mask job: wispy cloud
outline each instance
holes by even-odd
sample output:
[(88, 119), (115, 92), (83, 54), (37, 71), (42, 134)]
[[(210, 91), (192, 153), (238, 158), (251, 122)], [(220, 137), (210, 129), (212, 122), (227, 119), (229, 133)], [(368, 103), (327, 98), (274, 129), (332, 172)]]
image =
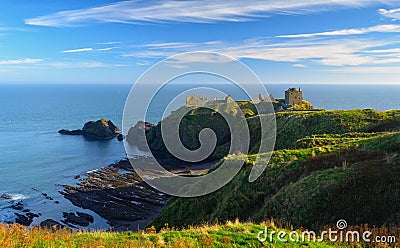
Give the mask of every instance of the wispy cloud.
[(102, 62), (94, 61), (83, 61), (65, 62), (62, 61), (58, 62), (50, 62), (45, 65), (46, 66), (50, 67), (63, 68), (96, 68), (113, 67), (113, 65), (107, 64)]
[(305, 34), (283, 35), (277, 36), (277, 38), (310, 38), (324, 36), (339, 36), (358, 35), (371, 33), (375, 32), (384, 33), (400, 33), (400, 25), (378, 25), (376, 26), (369, 27), (365, 28), (351, 29), (346, 29), (331, 31), (325, 32), (311, 33)]
[(52, 14), (37, 17), (25, 20), (26, 24), (33, 25), (59, 27), (68, 26), (78, 26), (85, 25), (89, 23), (103, 23), (108, 22), (137, 24), (141, 23), (176, 22), (211, 23), (220, 21), (237, 22), (243, 22), (255, 19), (259, 17), (265, 17), (271, 14), (301, 14), (319, 11), (324, 11), (339, 7), (361, 7), (383, 3), (395, 3), (397, 0), (337, 0), (333, 1), (319, 0), (309, 0), (305, 1), (291, 0), (282, 1), (280, 0), (249, 0), (245, 3), (241, 0), (204, 0), (200, 1), (196, 0), (181, 1), (175, 0), (160, 0), (156, 1), (134, 0), (128, 0), (91, 8), (63, 11)]
[(390, 10), (384, 9), (379, 9), (378, 12), (383, 16), (389, 18), (393, 20), (400, 20), (400, 8), (396, 8), (398, 9), (388, 9)]
[(122, 42), (116, 41), (110, 41), (106, 42), (99, 42), (96, 44), (101, 45), (109, 45), (122, 44)]
[(41, 62), (44, 60), (40, 59), (24, 58), (22, 59), (4, 60), (0, 60), (0, 65), (19, 65), (36, 64)]
[(146, 44), (141, 46), (137, 46), (134, 50), (121, 55), (123, 56), (146, 60), (154, 58), (165, 58), (180, 53), (191, 51), (207, 51), (223, 53), (238, 59), (249, 59), (279, 62), (286, 62), (291, 63), (295, 67), (309, 67), (313, 65), (320, 65), (337, 67), (346, 66), (385, 65), (390, 66), (391, 64), (400, 63), (400, 53), (399, 42), (395, 39), (387, 39), (383, 40), (367, 38), (351, 37), (342, 37), (333, 39), (329, 37), (322, 37), (320, 38), (301, 38), (282, 42), (275, 39), (253, 39), (237, 43), (218, 41), (212, 41), (203, 43), (183, 42), (173, 42)]
[(293, 64), (293, 67), (304, 68), (306, 68), (309, 67), (303, 64)]
[(366, 66), (362, 67), (347, 67), (335, 69), (330, 69), (325, 71), (331, 72), (346, 73), (351, 73), (370, 74), (400, 74), (400, 67), (385, 67), (369, 66)]
[(137, 61), (136, 64), (140, 66), (147, 66), (152, 64), (152, 62), (143, 60), (144, 61)]
[(74, 60), (75, 61), (67, 60), (63, 60), (55, 61), (43, 59), (23, 58), (21, 59), (0, 60), (0, 66), (7, 68), (44, 68), (42, 69), (51, 68), (95, 68), (116, 67), (127, 66), (122, 64), (118, 64), (106, 63), (98, 61), (94, 61)]
[(61, 51), (61, 53), (75, 53), (86, 52), (93, 51), (93, 48), (80, 48), (78, 49), (74, 49)]
[(1, 32), (5, 33), (3, 32), (14, 31), (25, 32), (29, 31), (33, 31), (32, 29), (28, 28), (21, 28), (15, 27), (5, 26), (0, 24), (0, 32)]
[(95, 49), (98, 51), (108, 51), (119, 48), (117, 47), (106, 47), (108, 48), (103, 48)]

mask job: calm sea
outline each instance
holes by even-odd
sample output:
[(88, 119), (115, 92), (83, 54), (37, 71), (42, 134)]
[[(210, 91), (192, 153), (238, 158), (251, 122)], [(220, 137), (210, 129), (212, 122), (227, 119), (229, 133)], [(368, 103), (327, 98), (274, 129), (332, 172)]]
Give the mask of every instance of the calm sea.
[[(33, 212), (42, 214), (34, 223), (50, 218), (58, 220), (64, 212), (81, 210), (73, 206), (57, 192), (63, 188), (55, 184), (76, 184), (74, 177), (117, 161), (125, 157), (124, 145), (116, 140), (106, 141), (91, 141), (79, 136), (62, 136), (57, 133), (58, 129), (67, 128), (72, 129), (81, 128), (86, 121), (99, 119), (103, 117), (114, 121), (117, 125), (121, 126), (122, 114), (126, 98), (130, 89), (131, 85), (0, 85), (0, 194), (5, 193), (12, 195), (14, 200), (0, 199), (0, 221), (13, 220), (15, 211), (9, 207), (17, 201), (23, 201), (24, 205)], [(301, 85), (304, 93), (304, 98), (313, 103), (315, 107), (329, 109), (342, 109), (371, 108), (379, 110), (400, 109), (400, 85)], [(192, 87), (187, 85), (174, 85), (165, 89), (155, 102), (155, 107), (150, 114), (148, 121), (157, 122), (162, 114), (162, 106), (179, 92)], [(233, 86), (219, 85), (215, 87), (231, 95), (236, 99), (244, 99), (243, 94)], [(267, 85), (267, 90), (277, 98), (281, 98), (289, 85)], [(90, 211), (85, 211), (95, 216), (96, 220), (92, 228), (107, 228), (105, 222), (98, 216)], [(46, 200), (42, 193), (45, 193), (54, 198), (54, 201)], [(60, 205), (53, 202), (59, 201)]]

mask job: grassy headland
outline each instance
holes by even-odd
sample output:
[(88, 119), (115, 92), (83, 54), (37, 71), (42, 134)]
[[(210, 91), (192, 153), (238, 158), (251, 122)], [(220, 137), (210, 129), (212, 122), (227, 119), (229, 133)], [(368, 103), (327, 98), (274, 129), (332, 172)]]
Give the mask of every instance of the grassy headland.
[[(257, 156), (262, 159), (264, 154), (259, 154), (260, 128), (258, 114), (252, 103), (240, 103), (250, 129), (251, 141), (251, 153), (245, 157), (246, 163), (233, 180), (218, 191), (205, 196), (193, 198), (171, 198), (161, 214), (150, 223), (147, 230), (139, 233), (127, 232), (74, 232), (64, 229), (59, 230), (35, 228), (27, 230), (20, 226), (0, 226), (0, 246), (5, 247), (208, 247), (212, 246), (221, 247), (330, 247), (367, 246), (372, 244), (357, 244), (322, 242), (285, 243), (275, 239), (271, 242), (260, 243), (257, 239), (257, 235), (266, 226), (274, 230), (282, 230), (266, 220), (273, 220), (288, 231), (307, 229), (318, 231), (334, 224), (338, 219), (344, 219), (357, 230), (369, 230), (369, 226), (384, 226), (380, 228), (372, 228), (375, 233), (395, 235), (400, 242), (400, 230), (397, 226), (400, 220), (400, 110), (380, 112), (371, 110), (329, 111), (300, 111), (280, 112), (276, 114), (277, 137), (275, 150), (264, 173), (253, 183), (248, 182), (248, 177)], [(229, 129), (219, 112), (223, 111), (231, 115), (238, 114), (227, 104), (221, 104), (216, 111), (201, 109), (191, 111), (183, 118), (180, 131), (182, 141), (188, 148), (195, 149), (199, 147), (198, 134), (202, 128), (208, 127), (214, 129), (218, 139), (216, 150), (213, 155), (213, 159), (237, 159), (243, 155), (226, 156), (230, 141)], [(151, 149), (165, 155), (165, 147), (162, 142), (159, 125), (150, 130), (147, 134)]]
[[(249, 173), (257, 156), (262, 158), (263, 154), (257, 154), (257, 143), (252, 150), (254, 154), (247, 156), (247, 162), (235, 178), (227, 186), (212, 194), (195, 198), (171, 198), (164, 210), (151, 224), (159, 228), (167, 223), (171, 226), (186, 226), (201, 223), (211, 223), (236, 219), (259, 222), (271, 218), (285, 223), (289, 222), (295, 226), (317, 229), (341, 219), (346, 219), (349, 223), (354, 225), (366, 223), (379, 226), (384, 224), (400, 222), (400, 175), (399, 164), (400, 138), (399, 129), (400, 111), (351, 110), (351, 111), (284, 112), (277, 114), (277, 137), (276, 148), (267, 169), (259, 179), (253, 183), (248, 182)], [(249, 117), (248, 121), (253, 137), (259, 133), (256, 117)], [(238, 156), (230, 156), (223, 159), (236, 159)]]

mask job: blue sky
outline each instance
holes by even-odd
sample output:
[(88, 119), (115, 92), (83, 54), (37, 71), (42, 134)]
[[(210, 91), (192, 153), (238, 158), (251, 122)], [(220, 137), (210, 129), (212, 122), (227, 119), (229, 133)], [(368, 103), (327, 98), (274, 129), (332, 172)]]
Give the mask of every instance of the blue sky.
[(16, 1), (2, 0), (0, 4), (0, 83), (132, 83), (153, 64), (167, 57), (181, 52), (198, 51), (220, 52), (241, 60), (256, 72), (265, 83), (378, 83), (387, 84), (400, 83), (400, 1), (354, 0), (309, 0), (302, 2), (291, 0), (282, 1), (274, 0), (216, 0), (184, 1), (168, 0), (98, 1), (92, 0), (80, 1), (72, 0), (64, 1), (44, 0), (40, 1), (24, 0)]

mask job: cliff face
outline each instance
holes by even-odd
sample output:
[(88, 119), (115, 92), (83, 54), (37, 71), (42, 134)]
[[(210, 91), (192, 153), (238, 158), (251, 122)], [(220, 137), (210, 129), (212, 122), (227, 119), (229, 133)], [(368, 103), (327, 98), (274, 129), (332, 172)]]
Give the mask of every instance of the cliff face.
[[(263, 154), (249, 155), (243, 168), (231, 182), (216, 192), (205, 196), (193, 198), (171, 198), (164, 210), (151, 224), (161, 228), (166, 222), (171, 226), (183, 226), (209, 222), (232, 220), (237, 219), (244, 221), (251, 220), (258, 222), (273, 218), (274, 220), (289, 223), (297, 227), (301, 226), (312, 229), (317, 229), (325, 225), (334, 223), (340, 219), (346, 219), (350, 225), (361, 224), (380, 225), (400, 222), (400, 169), (400, 128), (398, 124), (400, 119), (400, 110), (383, 112), (368, 110), (344, 111), (296, 112), (278, 113), (277, 118), (277, 146), (266, 170), (260, 178), (253, 183), (248, 183), (248, 177), (254, 161), (258, 155), (262, 158)], [(257, 136), (257, 119), (251, 117), (250, 122), (252, 135)], [(253, 152), (257, 153), (257, 144), (253, 147)]]
[[(238, 115), (233, 103), (217, 104), (213, 106), (217, 110), (213, 110), (206, 108), (200, 108), (189, 111), (183, 118), (179, 126), (179, 133), (182, 144), (190, 150), (194, 150), (200, 148), (200, 142), (198, 137), (201, 130), (205, 128), (209, 128), (213, 130), (217, 137), (217, 146), (213, 153), (207, 160), (217, 160), (222, 158), (228, 154), (231, 136), (228, 124), (225, 120), (221, 113), (226, 114), (230, 116), (234, 116)], [(174, 161), (173, 157), (168, 151), (162, 139), (161, 126), (161, 122), (156, 125), (153, 125), (149, 123), (139, 122), (128, 131), (127, 141), (136, 146), (140, 149), (145, 147), (143, 138), (140, 137), (143, 132), (145, 132), (149, 147), (159, 160), (169, 161), (170, 162)], [(245, 116), (249, 118), (255, 116), (257, 112), (253, 104), (244, 102), (240, 104), (240, 106)], [(187, 110), (185, 106), (179, 109), (166, 118), (174, 119), (180, 112), (184, 112)]]
[(147, 122), (139, 121), (135, 126), (129, 129), (126, 139), (129, 143), (137, 146), (139, 150), (147, 150), (146, 141), (143, 134), (147, 134), (155, 125), (151, 123)]
[[(276, 119), (277, 133), (275, 150), (297, 148), (298, 144), (298, 140), (314, 135), (333, 134), (342, 134), (354, 132), (373, 132), (400, 131), (400, 119), (398, 111), (379, 112), (372, 110), (351, 110), (347, 111), (292, 111), (276, 113)], [(190, 111), (182, 120), (179, 127), (180, 141), (189, 149), (193, 150), (199, 148), (200, 144), (198, 137), (201, 130), (205, 128), (210, 128), (217, 134), (217, 146), (213, 154), (209, 159), (214, 160), (222, 159), (228, 153), (230, 145), (230, 133), (228, 125), (220, 113), (235, 115), (237, 114), (229, 104), (218, 104), (216, 107), (218, 111), (211, 110), (206, 108), (201, 108)], [(136, 134), (140, 130), (145, 131), (147, 141), (152, 152), (160, 158), (169, 159), (173, 158), (169, 153), (164, 145), (161, 133), (161, 123), (154, 125), (142, 122), (130, 129), (127, 137), (129, 141), (141, 148), (145, 141), (138, 139)], [(250, 143), (250, 150), (253, 154), (258, 152), (260, 141), (260, 124), (257, 111), (253, 104), (244, 102), (240, 105), (242, 112), (246, 115), (251, 138)], [(177, 112), (186, 110), (184, 106)], [(172, 114), (169, 118), (174, 118)]]

